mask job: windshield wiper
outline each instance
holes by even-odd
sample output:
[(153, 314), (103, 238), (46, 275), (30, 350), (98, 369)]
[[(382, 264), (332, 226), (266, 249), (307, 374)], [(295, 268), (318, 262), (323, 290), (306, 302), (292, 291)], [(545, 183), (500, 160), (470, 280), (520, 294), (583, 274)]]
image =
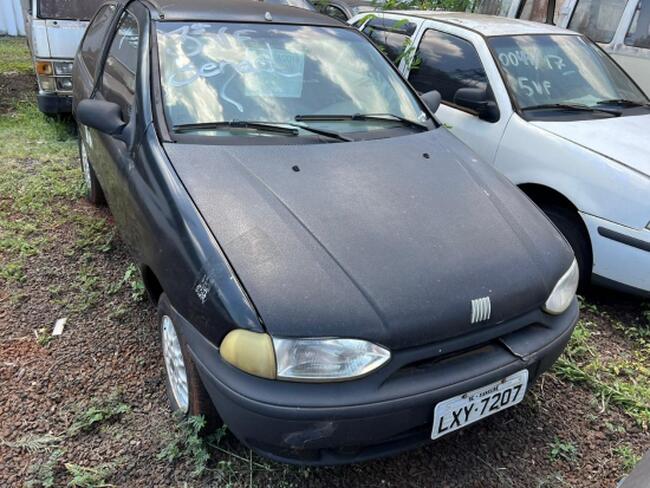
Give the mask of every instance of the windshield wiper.
[(618, 105), (628, 107), (646, 107), (650, 106), (648, 103), (643, 103), (627, 99), (611, 99), (609, 100), (602, 100), (597, 102), (597, 105)]
[(353, 140), (336, 132), (327, 130), (314, 128), (306, 125), (289, 122), (267, 122), (245, 121), (233, 121), (225, 121), (201, 123), (182, 124), (173, 126), (175, 132), (180, 133), (198, 131), (206, 131), (224, 128), (231, 129), (258, 130), (256, 131), (273, 133), (290, 136), (299, 136), (299, 129), (341, 141), (349, 142)]
[(387, 113), (382, 113), (362, 114), (359, 113), (355, 114), (321, 114), (299, 115), (295, 117), (295, 121), (350, 121), (348, 120), (359, 121), (375, 120), (382, 121), (399, 122), (405, 125), (426, 131), (430, 130), (428, 126), (424, 124), (395, 114)]
[(225, 128), (230, 129), (256, 130), (256, 131), (273, 133), (291, 136), (297, 136), (299, 132), (296, 128), (288, 127), (272, 123), (245, 121), (226, 121), (184, 124), (174, 125), (173, 128), (175, 132), (180, 133), (199, 131), (207, 131)]
[(288, 122), (284, 122), (284, 124), (294, 127), (299, 128), (312, 133), (346, 142), (351, 142), (353, 139), (347, 137), (337, 132), (321, 129), (315, 128), (307, 125), (301, 124), (296, 124)]
[(521, 111), (542, 110), (550, 109), (563, 110), (580, 111), (593, 113), (598, 112), (606, 113), (617, 117), (621, 115), (621, 112), (613, 110), (610, 110), (578, 104), (550, 103), (552, 104), (546, 104), (534, 105), (522, 108)]

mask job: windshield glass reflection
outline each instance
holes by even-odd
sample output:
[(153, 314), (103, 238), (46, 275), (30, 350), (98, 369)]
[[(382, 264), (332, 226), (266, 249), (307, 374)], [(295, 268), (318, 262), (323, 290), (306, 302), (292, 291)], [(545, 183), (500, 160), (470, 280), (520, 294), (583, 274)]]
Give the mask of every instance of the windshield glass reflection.
[(555, 35), (526, 35), (509, 37), (496, 37), (489, 40), (497, 60), (506, 75), (506, 82), (521, 108), (531, 107), (548, 104), (576, 104), (594, 107), (611, 100), (626, 100), (644, 105), (649, 101), (623, 71), (604, 53), (579, 36)]
[[(191, 24), (175, 23), (159, 23), (157, 27), (164, 103), (167, 116), (172, 125), (219, 122), (224, 121), (295, 122), (295, 116), (303, 114), (330, 114), (389, 113), (413, 120), (424, 121), (427, 117), (417, 100), (382, 56), (360, 35), (345, 29), (299, 26), (216, 23)], [(355, 121), (345, 123), (321, 121), (312, 123), (322, 127), (328, 126), (337, 131), (367, 131), (386, 128), (386, 123)]]

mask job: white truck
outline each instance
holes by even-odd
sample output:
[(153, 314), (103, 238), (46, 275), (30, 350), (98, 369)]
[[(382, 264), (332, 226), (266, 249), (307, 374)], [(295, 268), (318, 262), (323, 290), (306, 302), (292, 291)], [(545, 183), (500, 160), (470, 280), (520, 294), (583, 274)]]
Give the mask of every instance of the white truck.
[(66, 113), (71, 111), (72, 80), (71, 76), (73, 60), (82, 37), (90, 20), (103, 0), (21, 0), (25, 19), (25, 26), (27, 41), (31, 51), (38, 82), (38, 106), (41, 111), (48, 114)]

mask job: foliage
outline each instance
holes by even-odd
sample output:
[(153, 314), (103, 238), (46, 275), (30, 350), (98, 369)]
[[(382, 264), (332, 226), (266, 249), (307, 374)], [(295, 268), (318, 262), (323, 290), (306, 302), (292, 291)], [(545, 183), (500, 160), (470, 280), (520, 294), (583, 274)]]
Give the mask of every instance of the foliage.
[(159, 453), (157, 459), (169, 462), (173, 462), (182, 458), (186, 458), (190, 459), (194, 467), (191, 473), (193, 477), (201, 477), (205, 472), (210, 456), (208, 450), (208, 444), (218, 445), (226, 432), (225, 425), (214, 433), (204, 438), (200, 435), (207, 424), (203, 416), (192, 416), (182, 420), (179, 424), (177, 431), (172, 435), (167, 444)]
[(101, 465), (97, 467), (85, 467), (70, 463), (65, 464), (66, 469), (70, 475), (71, 479), (68, 484), (69, 487), (90, 488), (100, 488), (112, 486), (105, 481), (112, 475), (115, 469), (115, 465), (110, 463)]
[(55, 486), (55, 473), (59, 460), (63, 456), (64, 451), (60, 449), (53, 450), (45, 462), (38, 464), (33, 464), (30, 468), (28, 478), (26, 485), (27, 488), (37, 487), (50, 488)]
[(636, 454), (633, 449), (631, 445), (627, 444), (623, 444), (614, 448), (613, 452), (620, 458), (624, 471), (628, 472), (632, 471), (641, 458), (641, 456)]
[(92, 401), (90, 406), (85, 410), (78, 412), (67, 432), (68, 436), (73, 436), (83, 432), (87, 432), (93, 429), (97, 424), (111, 420), (124, 414), (128, 413), (132, 410), (129, 405), (120, 401), (119, 396), (114, 394), (106, 399), (96, 399)]
[(576, 458), (578, 453), (578, 449), (574, 442), (567, 441), (563, 441), (557, 438), (549, 446), (550, 450), (549, 455), (551, 460), (555, 461), (559, 460), (563, 460), (569, 462), (573, 462)]
[[(598, 333), (598, 326), (593, 322), (584, 319), (579, 322), (565, 351), (554, 367), (554, 371), (560, 378), (586, 386), (593, 391), (604, 405), (610, 403), (620, 407), (641, 426), (645, 429), (650, 423), (650, 366), (648, 362), (650, 348), (644, 337), (645, 331), (631, 324), (613, 326), (636, 341), (635, 346), (625, 357), (603, 357), (592, 343)], [(592, 314), (603, 315), (596, 307), (584, 304), (583, 309)]]

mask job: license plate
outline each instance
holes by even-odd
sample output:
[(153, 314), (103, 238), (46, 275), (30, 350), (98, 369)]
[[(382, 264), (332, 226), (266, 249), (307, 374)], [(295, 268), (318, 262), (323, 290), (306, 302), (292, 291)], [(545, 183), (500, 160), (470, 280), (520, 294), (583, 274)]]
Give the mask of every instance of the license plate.
[(434, 411), (434, 420), (431, 438), (435, 439), (517, 404), (523, 399), (528, 379), (528, 370), (523, 370), (509, 376), (502, 380), (444, 401), (437, 404)]

